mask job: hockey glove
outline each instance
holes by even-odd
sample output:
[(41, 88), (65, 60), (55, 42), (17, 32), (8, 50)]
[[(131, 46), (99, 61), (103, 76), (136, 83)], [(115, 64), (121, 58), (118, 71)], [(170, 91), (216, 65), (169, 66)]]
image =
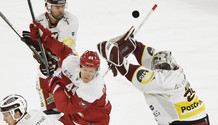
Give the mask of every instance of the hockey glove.
[[(49, 70), (51, 76), (54, 72), (55, 71), (57, 70), (58, 66), (58, 61), (52, 58), (48, 58)], [(39, 68), (40, 68), (41, 73), (46, 76), (48, 75), (47, 70), (44, 63), (41, 63)]]
[[(35, 21), (33, 21), (33, 24), (30, 24), (31, 38), (36, 41), (38, 41), (37, 34), (38, 32), (40, 34), (42, 42), (46, 41), (49, 37), (50, 39), (52, 34), (53, 34), (49, 29), (45, 28), (39, 23)], [(36, 26), (34, 26), (35, 23)]]
[[(115, 67), (122, 75), (126, 75), (128, 72), (129, 68), (129, 64), (125, 57), (122, 55), (117, 46), (116, 46), (112, 43), (107, 41), (103, 41), (105, 42), (102, 42), (97, 45), (99, 53), (110, 63), (112, 63)], [(114, 70), (112, 69), (112, 71), (116, 71)]]
[[(43, 84), (43, 90), (48, 93), (54, 94), (56, 90), (62, 88), (59, 86), (63, 85), (61, 83), (61, 79), (59, 77), (55, 76), (56, 77), (50, 77), (46, 78)], [(58, 84), (60, 85), (57, 85)]]
[(133, 28), (132, 26), (124, 35), (116, 37), (116, 38), (110, 40), (111, 43), (117, 44), (118, 47), (120, 51), (124, 57), (128, 57), (128, 55), (132, 53), (136, 48), (136, 43), (133, 37), (134, 37), (133, 34), (135, 30), (134, 26)]
[(114, 67), (116, 66), (111, 63), (109, 61), (108, 64), (109, 67), (112, 71), (114, 77), (118, 76), (117, 75), (117, 69)]
[(26, 42), (25, 43), (34, 47), (36, 51), (40, 51), (40, 48), (37, 42), (31, 39), (30, 35), (31, 35), (29, 31), (23, 31), (22, 34), (23, 38), (22, 36), (22, 41)]

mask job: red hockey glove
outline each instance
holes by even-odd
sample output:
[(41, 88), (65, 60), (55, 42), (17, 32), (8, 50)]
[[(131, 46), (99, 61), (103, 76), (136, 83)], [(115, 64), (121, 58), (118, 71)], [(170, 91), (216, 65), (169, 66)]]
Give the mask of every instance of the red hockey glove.
[[(37, 35), (35, 35), (39, 32), (40, 35), (43, 43), (45, 41), (49, 38), (50, 38), (53, 33), (48, 29), (43, 27), (41, 24), (35, 21), (33, 21), (33, 24), (30, 24), (31, 38), (36, 41), (38, 41)], [(35, 23), (36, 26), (34, 26)]]
[(120, 51), (124, 57), (126, 57), (133, 52), (136, 48), (136, 43), (134, 39), (133, 38), (134, 36), (133, 35), (135, 28), (133, 27), (131, 27), (124, 35), (116, 37), (116, 38), (110, 40), (110, 42), (111, 42), (117, 45)]
[(54, 94), (57, 89), (60, 89), (60, 85), (58, 86), (56, 85), (60, 83), (61, 85), (61, 79), (60, 78), (55, 76), (56, 77), (50, 77), (46, 78), (43, 84), (43, 90), (48, 93)]

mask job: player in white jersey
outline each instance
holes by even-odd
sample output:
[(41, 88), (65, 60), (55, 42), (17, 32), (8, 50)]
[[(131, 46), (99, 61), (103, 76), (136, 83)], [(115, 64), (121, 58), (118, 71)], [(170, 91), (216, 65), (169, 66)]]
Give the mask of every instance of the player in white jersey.
[(3, 120), (9, 125), (47, 125), (63, 125), (61, 122), (56, 119), (48, 118), (45, 114), (40, 111), (35, 110), (27, 111), (27, 103), (25, 99), (21, 96), (16, 94), (13, 94), (6, 97), (1, 101), (0, 108), (0, 112), (2, 112), (3, 116)]
[[(182, 68), (178, 65), (172, 56), (170, 51), (164, 51), (156, 52), (155, 49), (146, 46), (140, 42), (134, 40), (133, 37), (134, 28), (131, 28), (126, 34), (115, 39), (109, 41), (105, 41), (98, 44), (98, 49), (100, 53), (109, 63), (113, 64), (112, 69), (114, 74), (118, 71), (123, 75), (138, 89), (143, 92), (146, 101), (154, 115), (155, 119), (159, 125), (209, 125), (209, 119), (205, 109), (205, 105), (198, 97), (195, 91), (191, 87), (184, 73)], [(134, 65), (128, 62), (127, 57), (132, 51), (138, 62), (140, 65)]]
[[(54, 37), (64, 44), (71, 48), (73, 52), (77, 54), (75, 47), (76, 45), (76, 37), (78, 26), (78, 21), (77, 17), (73, 15), (66, 11), (65, 10), (66, 5), (66, 0), (45, 0), (45, 6), (47, 10), (47, 11), (36, 18), (36, 21), (40, 22), (42, 25), (52, 31)], [(38, 72), (38, 77), (36, 87), (40, 97), (40, 104), (43, 111), (47, 114), (54, 114), (59, 113), (55, 111), (56, 107), (54, 101), (53, 95), (44, 91), (43, 90), (43, 84), (42, 86), (43, 81), (47, 78), (47, 71), (43, 62), (40, 62), (40, 61), (36, 55), (34, 55), (34, 56), (39, 63), (40, 64)], [(59, 60), (57, 56), (51, 52), (47, 47), (46, 50), (46, 54), (49, 66), (49, 70), (53, 77), (54, 76), (61, 76), (61, 69), (58, 63)], [(23, 36), (26, 40), (26, 43), (31, 45), (34, 46), (37, 51), (41, 54), (41, 51), (37, 42), (33, 41), (30, 37), (30, 33), (26, 31), (23, 31)]]
[(106, 86), (104, 81), (102, 77), (99, 72), (100, 64), (100, 60), (97, 52), (92, 51), (88, 51), (84, 52), (80, 58), (74, 54), (70, 48), (65, 45), (61, 43), (56, 39), (52, 37), (52, 33), (47, 29), (46, 29), (39, 23), (34, 21), (35, 26), (36, 25), (35, 29), (31, 28), (31, 33), (35, 34), (37, 28), (38, 27), (42, 32), (42, 42), (44, 46), (48, 48), (56, 55), (60, 58), (59, 64), (62, 68), (62, 72), (61, 78), (56, 76), (47, 78), (44, 83), (44, 91), (54, 94), (55, 103), (58, 111), (64, 113), (64, 116), (59, 119), (66, 125), (72, 125), (76, 124), (85, 125), (109, 125), (111, 106), (110, 101), (108, 100), (106, 92)]

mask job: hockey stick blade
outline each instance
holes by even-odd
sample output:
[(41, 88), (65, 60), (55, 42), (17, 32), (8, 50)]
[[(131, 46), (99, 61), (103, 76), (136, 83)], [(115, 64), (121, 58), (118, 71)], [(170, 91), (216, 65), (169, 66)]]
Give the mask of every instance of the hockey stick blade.
[[(47, 72), (48, 76), (50, 76), (49, 67), (46, 55), (45, 50), (43, 46), (41, 38), (39, 33), (38, 31), (37, 35), (39, 46), (42, 53), (43, 61), (43, 62), (45, 65)], [(35, 21), (35, 18), (33, 10), (32, 5), (30, 0), (27, 0), (28, 2), (29, 9), (32, 17), (32, 20)]]
[(41, 62), (43, 62), (43, 60), (41, 56), (41, 55), (38, 54), (38, 53), (33, 46), (29, 45), (26, 43), (24, 38), (18, 33), (16, 29), (9, 21), (4, 15), (1, 11), (0, 14), (0, 15), (3, 19), (11, 28), (18, 36), (27, 46), (31, 49), (34, 54), (38, 57)]

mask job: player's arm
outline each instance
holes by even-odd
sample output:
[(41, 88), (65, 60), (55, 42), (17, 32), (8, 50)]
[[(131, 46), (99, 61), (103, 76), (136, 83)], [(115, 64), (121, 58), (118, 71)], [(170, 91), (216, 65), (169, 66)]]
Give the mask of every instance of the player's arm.
[(37, 41), (38, 37), (37, 39), (36, 33), (38, 32), (38, 28), (39, 28), (40, 33), (43, 45), (51, 50), (56, 56), (60, 58), (60, 63), (62, 63), (62, 62), (68, 55), (73, 53), (71, 49), (68, 46), (64, 45), (56, 39), (52, 37), (52, 34), (50, 30), (46, 29), (39, 23), (35, 21), (34, 22), (34, 23), (37, 27), (34, 27), (31, 23), (30, 27), (31, 33), (31, 38), (36, 41)]
[(151, 65), (151, 60), (152, 62), (153, 57), (156, 53), (156, 50), (154, 48), (147, 46), (140, 42), (136, 41), (136, 48), (134, 52), (133, 53), (135, 56), (139, 64), (145, 67), (150, 69)]
[[(67, 77), (64, 77), (64, 79), (60, 79), (59, 77), (48, 77), (44, 83), (44, 91), (51, 93), (54, 95), (55, 103), (57, 108), (59, 112), (68, 113), (66, 114), (71, 114), (79, 112), (81, 112), (84, 110), (85, 110), (91, 106), (93, 104), (86, 101), (80, 97), (78, 95), (74, 90), (76, 90), (74, 84), (72, 83), (63, 83), (67, 81), (65, 78)], [(68, 82), (70, 82), (69, 79)]]

